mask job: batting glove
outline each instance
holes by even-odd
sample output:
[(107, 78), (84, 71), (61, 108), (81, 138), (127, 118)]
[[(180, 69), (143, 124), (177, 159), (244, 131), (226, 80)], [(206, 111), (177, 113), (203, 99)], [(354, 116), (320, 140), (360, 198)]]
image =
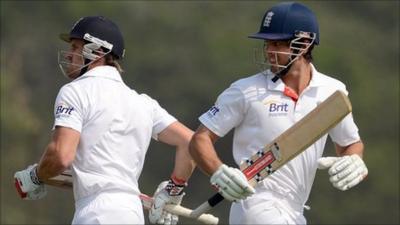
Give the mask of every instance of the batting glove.
[(176, 184), (179, 182), (174, 182), (174, 179), (170, 179), (169, 181), (165, 181), (160, 184), (157, 189), (154, 195), (154, 201), (149, 213), (149, 219), (151, 223), (156, 224), (173, 225), (177, 224), (179, 217), (164, 210), (164, 206), (167, 204), (171, 204), (180, 205), (182, 199), (185, 194), (183, 190), (187, 183), (180, 184)]
[(30, 166), (26, 169), (21, 171), (16, 172), (14, 176), (15, 186), (21, 198), (25, 200), (35, 200), (42, 199), (47, 193), (47, 191), (45, 185), (40, 182), (37, 176), (36, 172), (37, 164), (35, 164)]
[(211, 176), (210, 181), (213, 186), (217, 188), (218, 192), (226, 199), (230, 201), (235, 201), (247, 198), (249, 196), (255, 193), (254, 189), (248, 182), (245, 176), (239, 169), (226, 166), (228, 165), (222, 164), (215, 173)]
[(330, 181), (333, 185), (335, 187), (340, 190), (344, 191), (349, 189), (353, 187), (362, 181), (368, 174), (368, 170), (364, 162), (360, 156), (356, 154), (351, 155), (347, 155), (342, 157), (323, 157), (318, 160), (318, 169), (325, 169), (329, 168), (328, 172), (330, 176)]

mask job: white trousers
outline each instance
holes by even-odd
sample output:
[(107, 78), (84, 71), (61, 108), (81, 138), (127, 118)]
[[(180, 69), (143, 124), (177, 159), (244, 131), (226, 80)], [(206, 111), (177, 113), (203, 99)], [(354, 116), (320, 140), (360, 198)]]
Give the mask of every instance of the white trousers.
[(101, 193), (94, 196), (90, 196), (76, 201), (75, 206), (75, 212), (72, 224), (93, 224), (144, 224), (144, 219), (142, 206), (139, 197), (135, 195), (122, 193), (109, 193)]
[(233, 203), (231, 207), (230, 214), (229, 223), (232, 224), (277, 224), (281, 225), (290, 224), (307, 224), (306, 220), (303, 214), (303, 206), (287, 200), (278, 194), (274, 193), (263, 193), (254, 195), (247, 199), (236, 203)]

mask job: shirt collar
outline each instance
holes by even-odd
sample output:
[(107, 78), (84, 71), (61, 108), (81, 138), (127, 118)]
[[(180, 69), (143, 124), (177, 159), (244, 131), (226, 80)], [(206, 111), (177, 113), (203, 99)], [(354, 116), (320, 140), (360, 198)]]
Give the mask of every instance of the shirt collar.
[(102, 66), (98, 66), (88, 71), (81, 76), (76, 79), (75, 78), (75, 82), (77, 80), (83, 79), (87, 77), (100, 77), (113, 80), (120, 82), (122, 82), (122, 79), (120, 74), (115, 67), (106, 65)]
[(323, 79), (322, 81), (320, 73), (316, 70), (316, 69), (312, 63), (310, 63), (312, 70), (312, 78), (309, 85), (311, 87), (315, 87), (322, 86), (323, 84)]
[(285, 85), (281, 79), (279, 79), (275, 82), (272, 81), (273, 77), (275, 77), (275, 74), (273, 73), (268, 69), (266, 72), (266, 74), (268, 90), (279, 91), (283, 92), (285, 87)]
[[(276, 75), (269, 70), (266, 71), (266, 75), (268, 86), (268, 90), (280, 91), (283, 92), (285, 88), (285, 85), (281, 79), (279, 79), (275, 82), (272, 81), (272, 78)], [(309, 87), (317, 87), (322, 85), (322, 82), (320, 74), (315, 68), (313, 64), (311, 63), (310, 62), (312, 72), (311, 70), (312, 75), (311, 80), (309, 84)]]

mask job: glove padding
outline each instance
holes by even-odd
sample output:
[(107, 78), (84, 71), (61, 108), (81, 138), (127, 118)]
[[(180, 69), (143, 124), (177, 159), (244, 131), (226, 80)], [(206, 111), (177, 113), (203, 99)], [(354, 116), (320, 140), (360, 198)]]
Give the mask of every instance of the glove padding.
[(223, 163), (218, 169), (215, 173), (211, 176), (210, 181), (213, 186), (217, 188), (218, 192), (226, 199), (230, 201), (235, 201), (247, 198), (249, 196), (255, 193), (254, 189), (248, 182), (244, 174), (240, 170), (236, 168), (229, 167)]
[(340, 190), (344, 191), (349, 189), (353, 187), (362, 181), (368, 174), (368, 170), (364, 162), (360, 156), (356, 154), (351, 155), (347, 155), (342, 157), (323, 157), (318, 160), (318, 169), (325, 169), (329, 168), (328, 172), (330, 176), (330, 181), (333, 185), (335, 187)]
[(37, 164), (33, 164), (35, 165), (30, 165), (27, 169), (20, 171), (16, 172), (14, 176), (15, 184), (15, 186), (21, 198), (25, 200), (36, 200), (41, 199), (46, 196), (47, 192), (45, 185), (40, 183), (38, 179), (36, 174), (36, 170)]
[(153, 196), (154, 200), (151, 208), (149, 212), (149, 221), (154, 224), (175, 225), (179, 220), (178, 216), (170, 213), (164, 210), (164, 206), (167, 204), (171, 204), (180, 205), (182, 199), (185, 194), (183, 191), (184, 185), (177, 185), (171, 180), (167, 181), (160, 183), (157, 189)]

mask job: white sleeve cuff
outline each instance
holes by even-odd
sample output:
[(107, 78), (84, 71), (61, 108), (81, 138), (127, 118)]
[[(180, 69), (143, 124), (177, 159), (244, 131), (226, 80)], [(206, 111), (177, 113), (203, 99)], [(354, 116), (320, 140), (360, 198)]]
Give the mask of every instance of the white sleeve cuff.
[(74, 125), (70, 123), (65, 123), (61, 121), (56, 121), (52, 128), (52, 130), (55, 130), (56, 126), (59, 126), (73, 129), (79, 132), (80, 133), (81, 133), (82, 127), (78, 125)]
[(153, 129), (152, 138), (158, 141), (158, 134), (160, 133), (170, 125), (178, 120), (174, 117), (168, 114), (161, 120), (163, 121), (159, 121), (155, 127)]
[(215, 126), (214, 125), (208, 118), (204, 113), (203, 115), (199, 117), (199, 121), (206, 127), (210, 130), (215, 134), (220, 137), (224, 137), (226, 134), (225, 132), (221, 131)]

